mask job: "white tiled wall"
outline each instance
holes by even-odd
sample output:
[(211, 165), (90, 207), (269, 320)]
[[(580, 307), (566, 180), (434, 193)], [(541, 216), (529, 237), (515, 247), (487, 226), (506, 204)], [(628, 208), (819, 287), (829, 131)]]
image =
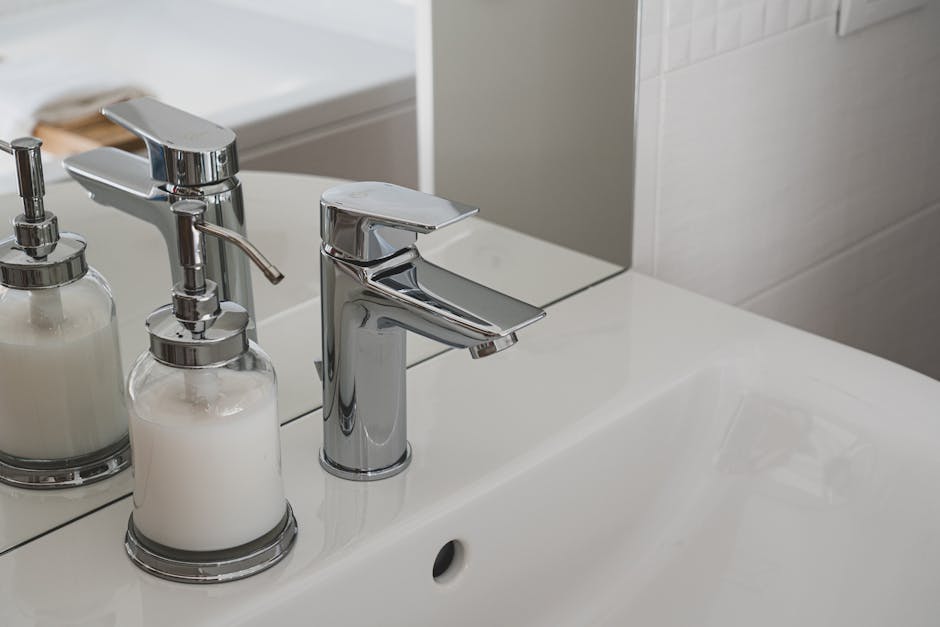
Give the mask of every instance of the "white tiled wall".
[(685, 287), (843, 341), (940, 378), (940, 1), (844, 38), (836, 37), (837, 0), (642, 0), (634, 248), (634, 267)]

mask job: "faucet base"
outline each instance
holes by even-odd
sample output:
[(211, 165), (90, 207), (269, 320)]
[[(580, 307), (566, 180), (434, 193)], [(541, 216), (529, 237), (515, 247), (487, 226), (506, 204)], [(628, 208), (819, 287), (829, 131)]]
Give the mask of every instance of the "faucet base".
[(358, 481), (375, 481), (395, 476), (405, 470), (410, 464), (412, 457), (412, 449), (410, 443), (406, 443), (406, 450), (400, 459), (390, 466), (378, 470), (366, 471), (352, 469), (341, 466), (331, 461), (322, 447), (320, 451), (320, 465), (329, 473), (342, 479)]

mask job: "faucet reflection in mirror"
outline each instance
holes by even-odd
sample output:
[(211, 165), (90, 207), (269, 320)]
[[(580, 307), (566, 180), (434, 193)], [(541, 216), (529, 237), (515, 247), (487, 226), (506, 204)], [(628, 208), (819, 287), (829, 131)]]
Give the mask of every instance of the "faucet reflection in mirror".
[(406, 436), (406, 331), (411, 331), (451, 347), (468, 348), (474, 358), (490, 356), (516, 343), (516, 331), (544, 317), (545, 311), (493, 290), (425, 261), (415, 246), (418, 233), (428, 233), (474, 215), (479, 209), (386, 183), (364, 182), (341, 185), (326, 191), (321, 198), (321, 282), (323, 362), (320, 368), (323, 387), (324, 442), (320, 457), (321, 465), (333, 475), (352, 480), (375, 480), (394, 476), (406, 468), (412, 455)]
[(40, 140), (30, 137), (0, 142), (0, 150), (12, 154), (16, 163), (18, 187), (25, 211), (13, 220), (14, 236), (0, 242), (0, 363), (5, 364), (0, 381), (0, 481), (21, 488), (63, 488), (84, 485), (116, 474), (130, 465), (127, 419), (114, 304), (107, 281), (85, 262), (86, 241), (73, 233), (59, 232), (57, 216), (45, 210)]
[[(113, 207), (154, 225), (165, 238), (174, 284), (182, 279), (180, 267), (174, 263), (176, 244), (175, 220), (169, 206), (178, 200), (195, 199), (207, 204), (206, 221), (246, 236), (245, 214), (241, 185), (236, 175), (239, 170), (235, 133), (229, 129), (147, 97), (114, 104), (102, 109), (102, 115), (145, 140), (148, 156), (144, 157), (111, 147), (99, 148), (67, 158), (64, 165), (69, 174), (87, 190), (96, 202)], [(206, 243), (206, 274), (218, 285), (221, 299), (240, 303), (248, 310), (250, 318), (249, 335), (255, 340), (254, 309), (248, 260), (244, 256), (227, 253), (222, 242), (213, 240)]]

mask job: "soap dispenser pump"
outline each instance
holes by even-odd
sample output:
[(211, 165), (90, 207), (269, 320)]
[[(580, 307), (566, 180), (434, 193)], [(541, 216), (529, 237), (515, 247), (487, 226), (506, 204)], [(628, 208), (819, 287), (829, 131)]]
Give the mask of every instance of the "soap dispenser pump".
[(146, 321), (151, 347), (139, 357), (128, 378), (131, 442), (134, 459), (134, 506), (124, 543), (129, 558), (142, 569), (163, 579), (191, 583), (215, 583), (239, 579), (270, 568), (292, 549), (298, 526), (284, 494), (280, 465), (280, 450), (275, 371), (268, 356), (248, 338), (249, 314), (240, 304), (219, 299), (216, 283), (206, 278), (204, 234), (235, 244), (253, 260), (272, 283), (278, 283), (284, 276), (241, 235), (205, 221), (206, 202), (188, 199), (171, 205), (176, 223), (182, 280), (172, 289), (172, 303), (153, 312)]
[(13, 155), (24, 212), (13, 220), (14, 236), (0, 242), (0, 363), (4, 364), (0, 385), (0, 482), (23, 488), (65, 488), (89, 484), (120, 472), (130, 464), (128, 425), (114, 303), (106, 280), (85, 262), (86, 242), (76, 234), (59, 232), (57, 216), (45, 210), (40, 139), (29, 137), (0, 142), (0, 150)]

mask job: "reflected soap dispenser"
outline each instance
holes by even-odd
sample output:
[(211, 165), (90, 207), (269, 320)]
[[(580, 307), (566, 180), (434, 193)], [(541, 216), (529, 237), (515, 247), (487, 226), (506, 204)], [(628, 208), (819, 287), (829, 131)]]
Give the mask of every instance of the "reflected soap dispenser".
[(13, 220), (14, 236), (0, 242), (0, 362), (4, 367), (0, 380), (0, 482), (19, 487), (45, 489), (81, 486), (112, 476), (130, 465), (128, 424), (114, 304), (107, 281), (85, 262), (86, 241), (73, 233), (59, 232), (57, 216), (45, 210), (40, 140), (30, 137), (0, 143), (0, 150), (13, 154), (24, 212)]
[(153, 312), (147, 320), (151, 348), (139, 357), (128, 378), (131, 441), (134, 460), (134, 506), (124, 544), (131, 561), (146, 571), (168, 580), (192, 583), (215, 583), (239, 579), (260, 572), (281, 560), (293, 546), (298, 528), (283, 489), (280, 465), (280, 450), (275, 371), (268, 356), (248, 338), (249, 315), (244, 307), (231, 301), (219, 301), (216, 283), (206, 279), (204, 233), (236, 245), (252, 259), (273, 284), (284, 277), (241, 235), (205, 221), (206, 203), (200, 200), (179, 200), (171, 206), (176, 222), (182, 280), (172, 289), (172, 303)]

